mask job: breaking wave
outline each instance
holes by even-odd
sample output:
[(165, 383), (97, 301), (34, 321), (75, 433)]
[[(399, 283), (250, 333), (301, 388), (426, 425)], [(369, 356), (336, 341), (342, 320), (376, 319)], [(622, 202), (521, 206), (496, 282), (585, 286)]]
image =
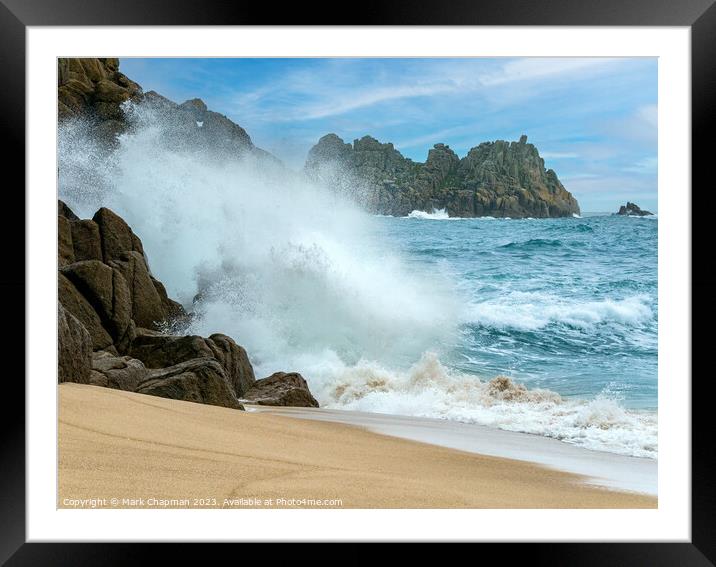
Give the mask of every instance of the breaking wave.
[(419, 210), (415, 210), (408, 214), (407, 218), (434, 220), (449, 220), (456, 217), (450, 217), (445, 209), (433, 209), (433, 212), (431, 213)]
[(406, 372), (391, 371), (376, 363), (362, 361), (348, 367), (335, 358), (330, 366), (315, 374), (322, 378), (311, 384), (325, 407), (371, 412), (445, 419), (484, 425), (512, 431), (542, 435), (590, 449), (648, 458), (657, 458), (657, 413), (648, 411), (627, 410), (616, 401), (603, 395), (588, 401), (562, 397), (553, 391), (542, 389), (529, 389), (504, 375), (483, 381), (474, 376), (450, 370), (442, 365), (435, 354), (427, 352)]
[(514, 291), (491, 300), (472, 304), (463, 317), (463, 322), (501, 329), (536, 330), (555, 324), (587, 329), (602, 324), (633, 326), (649, 322), (654, 315), (648, 297), (644, 295), (634, 295), (621, 300), (607, 299), (596, 301), (582, 301), (558, 297), (540, 292), (524, 292)]

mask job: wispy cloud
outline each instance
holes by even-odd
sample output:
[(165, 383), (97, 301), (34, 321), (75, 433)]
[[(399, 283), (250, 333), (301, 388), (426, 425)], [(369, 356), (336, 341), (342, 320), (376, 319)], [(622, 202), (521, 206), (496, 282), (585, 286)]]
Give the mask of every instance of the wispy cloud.
[[(573, 78), (578, 74), (601, 72), (622, 62), (614, 59), (535, 59), (527, 58), (501, 62), (485, 70), (483, 60), (444, 61), (437, 59), (392, 78), (379, 75), (374, 78), (356, 77), (356, 81), (345, 81), (339, 84), (319, 72), (309, 73), (303, 70), (285, 74), (269, 89), (263, 86), (253, 91), (237, 93), (230, 103), (236, 113), (252, 112), (270, 121), (311, 121), (341, 115), (385, 103), (418, 98), (452, 95), (463, 96), (509, 88), (519, 82), (540, 82), (548, 78), (552, 80)], [(266, 107), (279, 100), (290, 100), (290, 106), (282, 113), (268, 112)], [(534, 87), (529, 91), (521, 92), (521, 96), (533, 96), (540, 91)]]
[(541, 151), (540, 156), (546, 159), (575, 159), (579, 157), (579, 154), (571, 152), (559, 152)]
[(481, 85), (494, 87), (518, 82), (551, 79), (561, 76), (573, 77), (577, 73), (587, 70), (598, 70), (605, 67), (619, 65), (620, 59), (590, 58), (524, 58), (507, 62), (497, 71), (483, 75), (480, 79)]

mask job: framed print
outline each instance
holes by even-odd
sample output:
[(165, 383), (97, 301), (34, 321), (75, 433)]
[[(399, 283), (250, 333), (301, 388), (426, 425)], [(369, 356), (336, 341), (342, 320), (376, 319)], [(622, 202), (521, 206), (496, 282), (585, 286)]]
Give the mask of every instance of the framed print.
[[(692, 331), (692, 292), (710, 292), (711, 278), (699, 273), (710, 239), (691, 209), (710, 211), (706, 175), (714, 79), (713, 44), (716, 9), (707, 1), (671, 6), (629, 2), (589, 5), (553, 1), (537, 13), (519, 4), (403, 8), (390, 3), (362, 13), (355, 22), (318, 22), (286, 11), (284, 21), (208, 6), (131, 6), (2, 2), (2, 25), (7, 170), (15, 173), (7, 224), (27, 224), (8, 231), (9, 263), (2, 280), (11, 312), (25, 296), (25, 389), (8, 378), (8, 401), (25, 419), (5, 413), (2, 554), (12, 564), (98, 562), (123, 564), (138, 557), (130, 542), (497, 542), (509, 557), (554, 564), (710, 564), (714, 559), (708, 374), (692, 365), (706, 334)], [(705, 298), (694, 311), (706, 320), (711, 302)]]

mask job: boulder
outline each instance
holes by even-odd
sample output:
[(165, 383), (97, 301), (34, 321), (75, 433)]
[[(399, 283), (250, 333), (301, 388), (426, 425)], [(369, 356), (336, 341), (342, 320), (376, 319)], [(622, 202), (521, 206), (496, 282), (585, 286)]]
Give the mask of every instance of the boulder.
[(131, 296), (126, 282), (120, 271), (97, 260), (88, 260), (71, 264), (61, 268), (61, 274), (65, 275), (95, 311), (119, 352), (125, 352), (134, 338), (135, 326), (131, 318), (132, 312)]
[(90, 382), (90, 374), (92, 366), (92, 341), (89, 333), (77, 318), (64, 308), (62, 304), (58, 302), (58, 383), (71, 382), (86, 384)]
[(79, 217), (72, 211), (68, 205), (61, 200), (58, 199), (58, 215), (63, 217), (69, 220), (79, 220)]
[(109, 352), (103, 351), (99, 351), (92, 354), (91, 365), (92, 371), (89, 383), (94, 385), (129, 391), (134, 391), (139, 384), (147, 378), (148, 372), (146, 368), (142, 362), (127, 356), (116, 356)]
[(75, 261), (92, 260), (102, 260), (102, 252), (99, 229), (98, 225), (93, 220), (72, 220), (70, 224), (72, 235), (72, 242)]
[(118, 104), (130, 99), (130, 95), (127, 89), (116, 83), (106, 79), (102, 79), (95, 84), (94, 89), (94, 96), (96, 101)]
[(220, 362), (226, 373), (228, 379), (237, 397), (240, 397), (254, 385), (256, 381), (253, 369), (246, 350), (235, 342), (232, 338), (223, 334), (215, 333), (210, 336), (206, 343), (211, 348), (214, 357)]
[(75, 258), (73, 246), (71, 227), (71, 223), (65, 216), (58, 215), (58, 263), (60, 267), (74, 262)]
[(207, 404), (242, 410), (243, 407), (234, 394), (221, 365), (215, 359), (202, 357), (177, 364), (167, 368), (163, 368), (149, 371), (147, 378), (139, 384), (135, 391), (139, 393), (173, 399)]
[(153, 284), (160, 298), (165, 316), (169, 321), (185, 321), (188, 319), (188, 315), (181, 304), (169, 298), (164, 285), (152, 276), (150, 276)]
[(266, 378), (258, 380), (242, 397), (245, 401), (261, 405), (307, 407), (319, 407), (318, 403), (310, 392), (306, 380), (298, 373), (291, 373), (277, 372)]
[(58, 298), (63, 307), (77, 319), (82, 324), (89, 334), (91, 341), (93, 350), (98, 350), (105, 349), (113, 344), (112, 338), (103, 326), (99, 316), (93, 307), (68, 278), (61, 271), (58, 275)]
[(128, 284), (132, 303), (132, 318), (138, 327), (151, 328), (158, 328), (158, 325), (167, 319), (167, 315), (165, 311), (165, 298), (162, 298), (153, 282), (148, 270), (145, 258), (137, 251), (123, 252), (119, 259), (110, 261), (108, 265), (119, 270)]
[(149, 368), (155, 369), (168, 367), (179, 363), (202, 358), (214, 359), (220, 364), (227, 380), (236, 396), (239, 397), (254, 384), (255, 380), (252, 366), (245, 350), (226, 335), (215, 334), (206, 339), (197, 335), (177, 336), (165, 335), (140, 329), (132, 343), (130, 352), (131, 356), (140, 360)]
[(144, 256), (143, 248), (139, 239), (133, 232), (126, 222), (118, 215), (108, 208), (102, 207), (95, 214), (92, 220), (97, 223), (100, 234), (102, 252), (102, 256), (105, 263), (121, 258), (124, 252), (135, 251), (135, 250)]

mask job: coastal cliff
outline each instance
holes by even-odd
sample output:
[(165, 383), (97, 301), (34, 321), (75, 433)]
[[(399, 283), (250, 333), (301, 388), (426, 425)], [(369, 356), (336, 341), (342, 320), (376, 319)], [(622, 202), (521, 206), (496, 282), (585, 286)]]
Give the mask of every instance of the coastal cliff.
[(404, 157), (391, 143), (382, 143), (368, 135), (348, 144), (334, 134), (327, 134), (309, 151), (304, 170), (309, 177), (333, 187), (358, 187), (357, 199), (372, 212), (403, 217), (414, 210), (431, 211), (444, 208), (453, 217), (473, 217), (486, 216), (519, 218), (530, 217), (538, 218), (570, 216), (581, 213), (577, 201), (564, 187), (552, 169), (546, 169), (537, 149), (524, 135), (516, 142), (503, 141), (485, 142), (471, 149), (462, 159), (448, 145), (437, 143), (429, 152), (425, 164)]

